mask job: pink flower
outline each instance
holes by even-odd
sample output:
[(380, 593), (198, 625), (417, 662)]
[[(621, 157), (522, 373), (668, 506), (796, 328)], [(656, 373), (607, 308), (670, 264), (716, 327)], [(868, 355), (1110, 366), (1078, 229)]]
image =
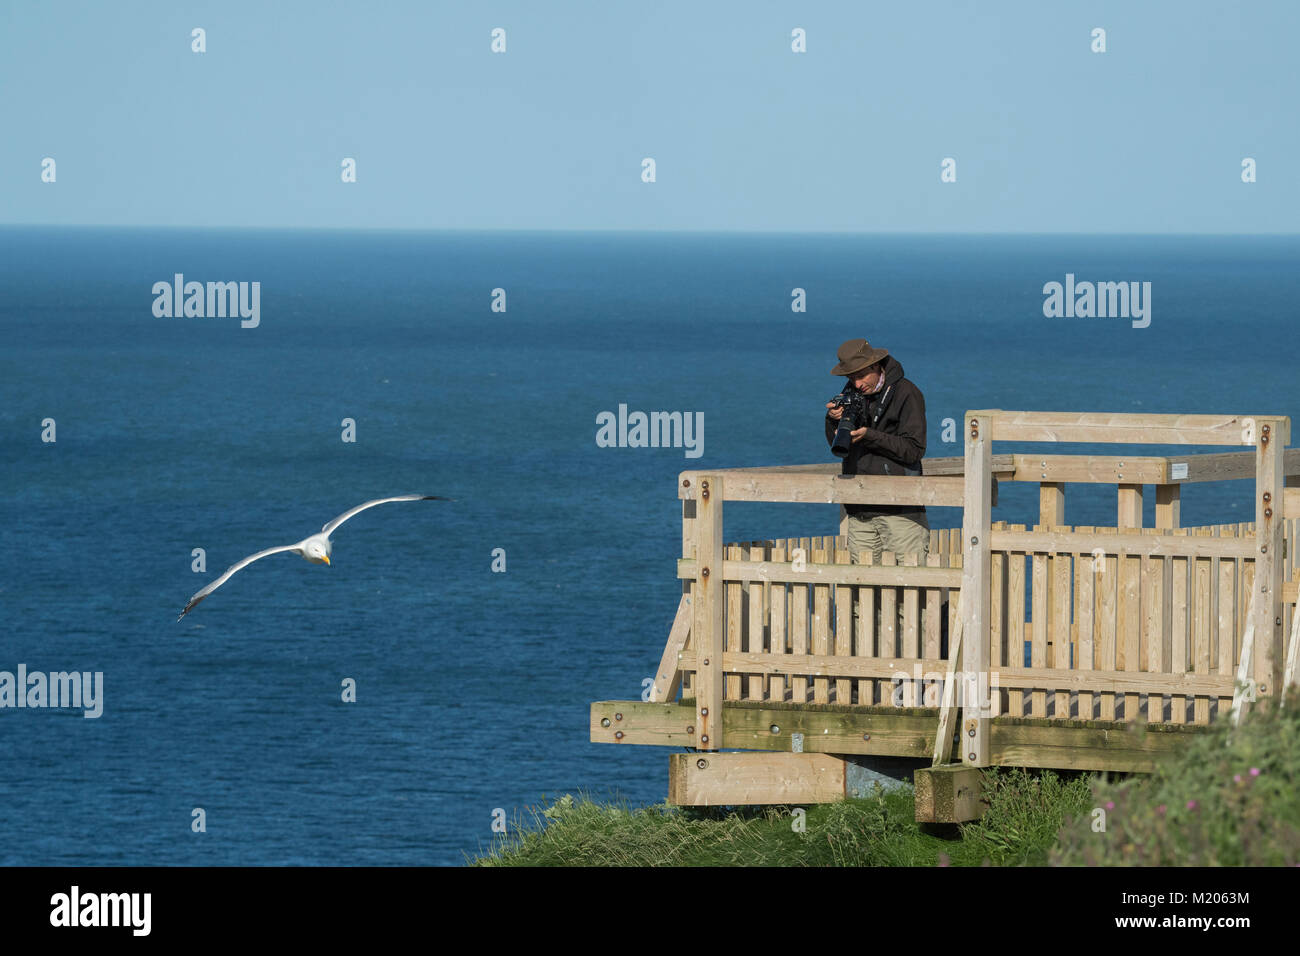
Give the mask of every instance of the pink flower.
[(1115, 806), (1114, 801), (1108, 801), (1106, 805), (1106, 810), (1113, 810)]
[(938, 859), (938, 866), (942, 867), (946, 867), (950, 865), (950, 859), (947, 854), (940, 852)]
[(1167, 808), (1165, 804), (1162, 804), (1157, 807), (1156, 812), (1161, 815), (1165, 814)]
[(1238, 783), (1242, 782), (1242, 778), (1240, 774), (1236, 774), (1233, 778), (1234, 782)]
[(1196, 810), (1198, 805), (1196, 800), (1189, 800), (1186, 806), (1188, 810)]
[(1250, 770), (1250, 776), (1257, 776), (1261, 773), (1258, 767), (1252, 767)]

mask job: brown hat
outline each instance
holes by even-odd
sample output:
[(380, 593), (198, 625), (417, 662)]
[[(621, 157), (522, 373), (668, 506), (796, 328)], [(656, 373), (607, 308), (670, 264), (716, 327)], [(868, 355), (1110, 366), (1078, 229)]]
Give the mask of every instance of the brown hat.
[(871, 347), (868, 341), (861, 338), (847, 340), (837, 349), (838, 364), (832, 369), (831, 374), (837, 376), (844, 376), (857, 372), (881, 361), (889, 355), (887, 349)]

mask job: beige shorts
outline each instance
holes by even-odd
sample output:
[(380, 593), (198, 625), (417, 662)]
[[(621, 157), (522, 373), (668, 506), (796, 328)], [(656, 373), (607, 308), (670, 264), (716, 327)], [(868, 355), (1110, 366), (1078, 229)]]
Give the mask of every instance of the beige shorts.
[(885, 515), (865, 519), (849, 515), (847, 535), (853, 563), (857, 563), (859, 551), (872, 551), (878, 564), (883, 551), (890, 551), (900, 554), (929, 553), (930, 530), (927, 524), (903, 516)]

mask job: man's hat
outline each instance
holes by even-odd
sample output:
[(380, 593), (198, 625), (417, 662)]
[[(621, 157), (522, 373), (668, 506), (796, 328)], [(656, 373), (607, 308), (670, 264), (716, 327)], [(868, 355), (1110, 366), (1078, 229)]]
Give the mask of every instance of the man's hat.
[(838, 364), (832, 369), (831, 374), (837, 376), (844, 376), (852, 374), (873, 365), (887, 357), (889, 353), (886, 349), (871, 347), (868, 341), (861, 338), (847, 340), (837, 349)]

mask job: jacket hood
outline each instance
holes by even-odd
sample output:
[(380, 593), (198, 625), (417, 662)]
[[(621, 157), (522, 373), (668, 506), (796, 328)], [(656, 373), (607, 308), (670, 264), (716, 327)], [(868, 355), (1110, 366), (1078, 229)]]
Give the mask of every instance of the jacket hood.
[(904, 377), (904, 370), (902, 364), (892, 355), (888, 355), (885, 361), (885, 370), (884, 381), (886, 387), (893, 385)]

